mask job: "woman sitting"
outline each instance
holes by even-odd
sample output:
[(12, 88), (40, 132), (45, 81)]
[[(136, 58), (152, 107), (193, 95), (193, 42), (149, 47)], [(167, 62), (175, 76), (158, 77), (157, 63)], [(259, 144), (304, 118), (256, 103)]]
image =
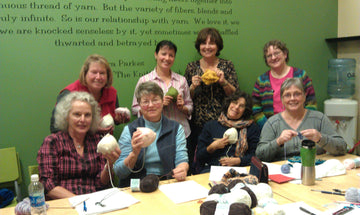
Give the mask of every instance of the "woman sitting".
[[(120, 158), (116, 162), (114, 166), (114, 170), (117, 176), (121, 179), (120, 183), (120, 187), (129, 186), (130, 178), (142, 178), (149, 174), (154, 174), (160, 176), (168, 175), (179, 181), (184, 181), (189, 168), (185, 134), (182, 126), (177, 122), (169, 119), (163, 115), (163, 100), (164, 96), (163, 91), (157, 84), (151, 81), (140, 83), (135, 92), (135, 95), (140, 106), (141, 116), (125, 127), (119, 140), (119, 144), (122, 151)], [(148, 127), (156, 133), (156, 139), (152, 144), (144, 148), (144, 142), (141, 136), (142, 132), (137, 130), (138, 127)]]
[[(251, 157), (255, 155), (255, 151), (259, 140), (260, 130), (258, 126), (251, 120), (252, 108), (252, 104), (251, 97), (244, 92), (236, 92), (225, 100), (221, 114), (217, 120), (213, 120), (206, 123), (199, 137), (198, 147), (196, 155), (197, 156), (197, 160), (203, 168), (200, 172), (210, 172), (210, 165), (219, 166), (245, 166), (250, 165)], [(236, 128), (238, 134), (235, 142), (231, 143), (228, 137), (223, 137), (224, 133), (230, 128)]]
[[(68, 94), (57, 104), (54, 115), (55, 119), (55, 127), (61, 131), (50, 135), (45, 138), (43, 143), (38, 152), (37, 159), (39, 166), (40, 181), (44, 184), (46, 197), (48, 199), (53, 199), (66, 198), (81, 194), (91, 193), (109, 186), (109, 172), (108, 168), (111, 168), (121, 153), (119, 149), (103, 156), (97, 152), (97, 145), (100, 140), (100, 136), (94, 132), (97, 131), (100, 118), (100, 112), (98, 105), (93, 96), (86, 92), (73, 92)], [(106, 166), (106, 160), (109, 162)]]
[(316, 142), (317, 154), (321, 154), (327, 152), (334, 155), (342, 155), (346, 153), (346, 143), (342, 137), (336, 133), (329, 119), (323, 113), (305, 108), (306, 97), (303, 85), (301, 79), (297, 78), (289, 78), (284, 81), (281, 87), (281, 100), (285, 110), (279, 114), (272, 116), (265, 124), (262, 130), (259, 144), (256, 150), (256, 156), (262, 160), (269, 162), (278, 160), (282, 160), (286, 157), (292, 156), (300, 154), (301, 143), (302, 139), (308, 139)]

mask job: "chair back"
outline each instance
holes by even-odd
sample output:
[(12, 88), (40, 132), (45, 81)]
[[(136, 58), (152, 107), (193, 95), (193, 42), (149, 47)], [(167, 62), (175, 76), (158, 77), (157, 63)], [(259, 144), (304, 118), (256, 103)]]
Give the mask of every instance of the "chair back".
[(16, 195), (16, 199), (19, 203), (22, 199), (21, 196), (21, 192), (19, 184), (22, 182), (20, 163), (18, 154), (16, 151), (15, 147), (9, 147), (11, 148), (6, 148), (0, 149), (0, 187), (14, 187), (14, 188)]

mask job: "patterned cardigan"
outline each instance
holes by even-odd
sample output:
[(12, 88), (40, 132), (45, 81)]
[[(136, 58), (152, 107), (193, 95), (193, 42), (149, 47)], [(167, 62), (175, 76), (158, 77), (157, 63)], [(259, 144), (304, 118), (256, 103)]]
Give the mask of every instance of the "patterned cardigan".
[[(270, 70), (257, 78), (252, 94), (253, 104), (253, 112), (254, 118), (258, 125), (262, 128), (268, 118), (274, 115), (273, 102), (273, 90), (271, 86), (270, 79)], [(305, 103), (305, 107), (312, 110), (316, 110), (317, 106), (314, 88), (313, 89), (312, 81), (307, 75), (305, 71), (294, 67), (293, 78), (301, 78), (305, 89), (306, 99)]]

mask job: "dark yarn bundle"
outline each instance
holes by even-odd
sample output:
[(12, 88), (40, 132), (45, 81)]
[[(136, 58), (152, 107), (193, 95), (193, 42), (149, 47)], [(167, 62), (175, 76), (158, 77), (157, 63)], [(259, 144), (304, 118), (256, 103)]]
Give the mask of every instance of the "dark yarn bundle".
[(215, 185), (209, 190), (208, 195), (210, 195), (214, 193), (221, 194), (228, 193), (230, 192), (227, 186), (223, 184), (218, 184), (216, 185)]
[(159, 183), (159, 179), (157, 175), (153, 174), (150, 174), (141, 179), (140, 184), (140, 188), (141, 192), (149, 193), (154, 191), (157, 190)]
[[(242, 203), (232, 203), (230, 206), (228, 215), (250, 215), (252, 214), (251, 210), (246, 204)], [(213, 200), (212, 201), (208, 201), (203, 203), (200, 207), (200, 215), (214, 215), (216, 210), (217, 202)]]
[(240, 189), (242, 189), (246, 190), (250, 196), (252, 201), (251, 208), (252, 208), (256, 207), (258, 202), (257, 203), (257, 198), (255, 194), (249, 187), (245, 186)]
[(230, 205), (229, 213), (227, 214), (232, 215), (250, 215), (252, 214), (251, 210), (246, 204), (242, 203), (234, 203)]

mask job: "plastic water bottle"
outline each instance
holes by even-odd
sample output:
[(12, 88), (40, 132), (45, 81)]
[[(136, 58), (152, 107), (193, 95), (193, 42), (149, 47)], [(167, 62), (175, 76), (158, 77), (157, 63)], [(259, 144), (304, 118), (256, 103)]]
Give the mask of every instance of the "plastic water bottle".
[(355, 59), (345, 58), (340, 58), (338, 59), (330, 59), (328, 62), (328, 68), (329, 72), (328, 77), (328, 93), (331, 98), (342, 98), (346, 99), (350, 98), (354, 95), (355, 91), (355, 69), (356, 63)]
[(31, 215), (46, 215), (46, 207), (44, 193), (44, 187), (40, 181), (39, 182), (39, 178), (38, 174), (34, 174), (32, 175), (31, 176), (31, 182), (28, 188), (30, 201), (31, 207)]

